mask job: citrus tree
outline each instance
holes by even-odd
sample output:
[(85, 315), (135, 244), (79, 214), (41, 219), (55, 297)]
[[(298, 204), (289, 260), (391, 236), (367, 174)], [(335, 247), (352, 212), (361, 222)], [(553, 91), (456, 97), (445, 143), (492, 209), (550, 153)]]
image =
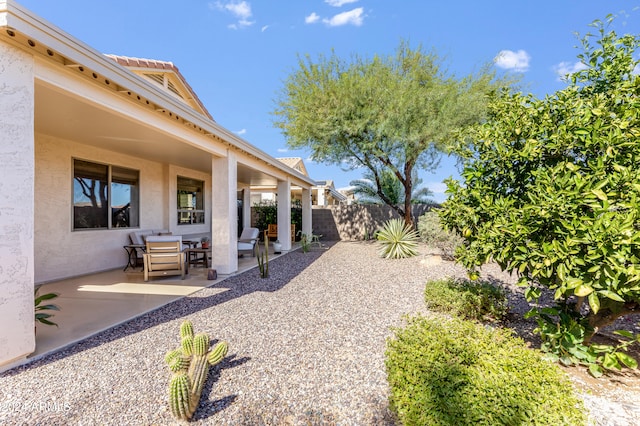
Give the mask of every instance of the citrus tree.
[(448, 180), (449, 198), (442, 211), (443, 222), (467, 240), (456, 256), (474, 274), (480, 265), (493, 260), (505, 270), (519, 274), (520, 284), (529, 286), (526, 294), (530, 299), (539, 296), (541, 287), (554, 290), (556, 303), (555, 307), (535, 309), (529, 314), (537, 318), (544, 348), (564, 362), (589, 364), (594, 375), (602, 374), (602, 368), (634, 367), (636, 362), (622, 350), (638, 338), (621, 330), (621, 344), (616, 347), (590, 344), (594, 333), (624, 315), (640, 312), (640, 80), (638, 76), (638, 61), (633, 57), (640, 41), (636, 35), (619, 36), (606, 24), (596, 20), (597, 35), (587, 34), (582, 40), (583, 53), (578, 56), (586, 68), (569, 76), (566, 88), (542, 99), (519, 93), (502, 92), (491, 101), (488, 120), (468, 133), (468, 146), (458, 149), (464, 163), (463, 182)]

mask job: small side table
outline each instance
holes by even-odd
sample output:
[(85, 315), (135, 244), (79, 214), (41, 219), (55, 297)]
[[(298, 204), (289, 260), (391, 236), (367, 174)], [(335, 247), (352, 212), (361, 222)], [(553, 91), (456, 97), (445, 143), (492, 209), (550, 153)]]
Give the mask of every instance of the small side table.
[[(209, 256), (211, 253), (211, 248), (205, 248), (197, 247), (195, 248), (189, 248), (185, 250), (186, 254), (187, 264), (187, 272), (190, 265), (195, 264), (202, 262), (205, 268), (209, 268)], [(202, 258), (198, 258), (198, 254), (202, 254), (203, 256)], [(192, 254), (194, 256), (192, 259)]]
[(135, 269), (138, 265), (138, 250), (145, 251), (146, 246), (139, 244), (131, 244), (123, 246), (123, 247), (127, 253), (127, 264), (123, 270), (123, 271), (127, 271), (128, 268), (132, 268)]

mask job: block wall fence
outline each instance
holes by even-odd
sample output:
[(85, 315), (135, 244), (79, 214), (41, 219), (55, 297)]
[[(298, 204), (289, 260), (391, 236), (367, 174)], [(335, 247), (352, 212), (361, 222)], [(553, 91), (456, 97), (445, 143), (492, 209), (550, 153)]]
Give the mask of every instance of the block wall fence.
[[(376, 205), (340, 205), (336, 206), (312, 206), (312, 213), (313, 235), (322, 235), (322, 240), (326, 241), (349, 240), (361, 240), (372, 238), (375, 231), (382, 227), (383, 223), (392, 218), (400, 217), (391, 207)], [(429, 204), (413, 205), (412, 214), (417, 222), (418, 217), (437, 206)], [(252, 224), (255, 224), (255, 214), (252, 207)]]

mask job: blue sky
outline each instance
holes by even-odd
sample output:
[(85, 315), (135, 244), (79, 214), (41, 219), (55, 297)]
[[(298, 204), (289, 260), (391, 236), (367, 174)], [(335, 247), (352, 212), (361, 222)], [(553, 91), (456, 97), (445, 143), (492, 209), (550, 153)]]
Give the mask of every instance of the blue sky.
[[(434, 48), (445, 61), (451, 74), (462, 77), (476, 71), (484, 64), (492, 62), (502, 72), (521, 73), (526, 90), (540, 97), (560, 89), (564, 86), (558, 77), (558, 71), (567, 72), (576, 68), (578, 40), (574, 33), (585, 34), (591, 29), (588, 24), (609, 14), (617, 15), (613, 28), (620, 33), (640, 33), (640, 0), (509, 0), (448, 0), (298, 0), (208, 1), (200, 0), (168, 1), (114, 0), (107, 2), (80, 0), (45, 1), (41, 0), (21, 0), (21, 4), (98, 51), (113, 54), (170, 61), (176, 65), (218, 123), (274, 157), (302, 156), (312, 179), (333, 179), (338, 188), (348, 186), (350, 180), (361, 178), (361, 171), (343, 172), (339, 167), (313, 163), (308, 158), (309, 152), (288, 150), (283, 136), (272, 124), (275, 101), (285, 79), (296, 67), (298, 55), (330, 54), (332, 48), (340, 57), (348, 58), (353, 54), (367, 57), (392, 54), (403, 39), (415, 48), (420, 44), (427, 50)], [(420, 173), (424, 183), (435, 192), (437, 201), (444, 200), (442, 179), (457, 175), (454, 160), (444, 159), (436, 173)]]

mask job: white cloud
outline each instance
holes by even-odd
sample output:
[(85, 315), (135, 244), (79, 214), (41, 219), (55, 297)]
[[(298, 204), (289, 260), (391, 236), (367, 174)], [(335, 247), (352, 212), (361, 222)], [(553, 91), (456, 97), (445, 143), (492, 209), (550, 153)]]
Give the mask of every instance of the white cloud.
[(563, 61), (553, 67), (554, 71), (558, 76), (558, 80), (565, 81), (568, 74), (572, 74), (574, 73), (588, 68), (588, 66), (581, 62), (577, 62), (573, 63), (569, 62), (565, 62)]
[(317, 22), (320, 20), (320, 16), (318, 15), (314, 12), (311, 13), (311, 14), (306, 17), (305, 18), (305, 23), (308, 24), (312, 24)]
[(346, 4), (354, 3), (358, 1), (359, 0), (325, 0), (325, 3), (329, 4), (331, 6), (336, 7), (340, 7)]
[(289, 151), (287, 148), (278, 148), (277, 151), (279, 153), (285, 153)]
[(243, 135), (247, 133), (247, 130), (245, 129), (241, 129), (241, 130), (234, 132), (239, 135)]
[(238, 19), (237, 23), (231, 24), (228, 27), (232, 29), (237, 29), (253, 25), (256, 21), (250, 21), (252, 14), (250, 2), (242, 1), (234, 1), (224, 2), (217, 1), (208, 5), (212, 8), (215, 8), (219, 10), (228, 12), (235, 16)]
[(261, 28), (261, 32), (262, 32), (266, 31), (269, 27), (269, 25), (266, 25)]
[(433, 195), (444, 194), (446, 193), (447, 187), (445, 183), (441, 182), (427, 182), (425, 186), (435, 194)]
[(519, 50), (516, 52), (509, 50), (501, 50), (495, 58), (494, 61), (497, 66), (504, 69), (512, 70), (518, 72), (524, 72), (528, 70), (529, 66), (529, 62), (531, 58), (527, 52), (523, 50)]
[(330, 26), (339, 26), (346, 25), (350, 24), (356, 26), (361, 26), (363, 23), (363, 8), (357, 8), (350, 11), (340, 13), (334, 16), (330, 19), (324, 19), (323, 22)]

